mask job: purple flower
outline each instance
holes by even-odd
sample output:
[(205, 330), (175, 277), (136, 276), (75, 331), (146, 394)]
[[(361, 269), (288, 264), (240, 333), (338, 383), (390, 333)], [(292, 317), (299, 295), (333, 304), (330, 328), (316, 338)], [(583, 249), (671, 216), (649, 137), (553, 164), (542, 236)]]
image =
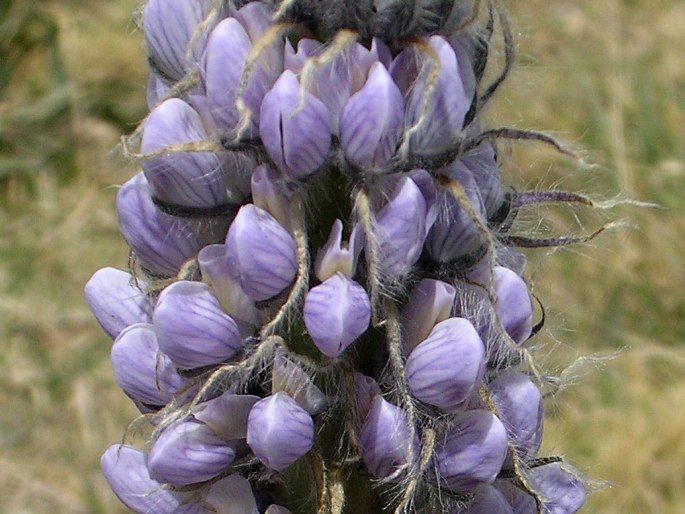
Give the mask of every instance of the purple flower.
[(151, 198), (147, 182), (144, 175), (140, 173), (124, 184), (117, 194), (116, 203), (119, 219), (119, 228), (124, 238), (133, 251), (142, 267), (152, 273), (164, 276), (176, 275), (180, 267), (204, 246), (221, 239), (227, 228), (228, 220), (209, 221), (175, 217), (166, 214), (157, 209)]
[(527, 460), (535, 457), (542, 441), (544, 407), (541, 393), (532, 381), (522, 373), (514, 371), (510, 371), (499, 376), (488, 385), (492, 399), (496, 407), (498, 416), (506, 428), (509, 438), (520, 458)]
[(366, 331), (370, 323), (371, 313), (370, 301), (367, 293), (359, 284), (340, 273), (336, 273), (321, 284), (311, 289), (306, 295), (303, 311), (304, 320), (307, 331), (317, 347), (322, 353), (332, 358), (339, 356), (347, 347)]
[[(244, 154), (229, 152), (214, 153), (206, 152), (184, 152), (172, 151), (162, 155), (144, 160), (142, 165), (152, 193), (158, 199), (177, 206), (210, 208), (225, 204), (240, 204), (249, 188), (249, 176), (254, 167), (254, 161)], [(171, 98), (158, 105), (150, 114), (145, 124), (141, 145), (141, 150), (144, 154), (156, 152), (174, 145), (209, 142), (211, 138), (204, 126), (199, 114), (185, 102), (176, 98)]]
[(417, 346), (408, 357), (405, 367), (409, 386), (413, 395), (420, 400), (448, 411), (459, 409), (477, 389), (483, 373), (485, 352), (483, 343), (472, 324), (464, 318), (450, 318), (437, 324), (426, 339)]
[(115, 494), (126, 507), (139, 514), (209, 514), (209, 510), (197, 503), (186, 503), (186, 494), (174, 491), (164, 487), (158, 482), (150, 478), (148, 470), (146, 454), (132, 447), (123, 445), (111, 445), (101, 457), (101, 465), (104, 476)]
[[(210, 34), (202, 61), (202, 69), (207, 97), (207, 105), (217, 125), (228, 133), (229, 137), (236, 137), (240, 129), (245, 131), (239, 135), (248, 138), (256, 136), (259, 122), (261, 102), (283, 69), (283, 40), (280, 38), (261, 51), (248, 75), (244, 77), (247, 60), (254, 44), (262, 38), (269, 25), (270, 15), (265, 5), (259, 2), (252, 2), (240, 9), (233, 18), (228, 18), (219, 23)], [(244, 113), (237, 108), (239, 99), (249, 111), (249, 117), (247, 126), (242, 126)], [(247, 80), (240, 97), (237, 96), (242, 80)]]
[(282, 471), (308, 452), (312, 447), (314, 439), (314, 425), (311, 416), (287, 394), (283, 392), (278, 392), (254, 404), (248, 419), (247, 443), (260, 461), (266, 466), (277, 471)]
[(404, 127), (404, 102), (401, 92), (386, 69), (379, 61), (371, 67), (368, 78), (363, 87), (346, 102), (340, 117), (340, 142), (347, 160), (361, 169), (382, 168), (394, 154)]
[(404, 345), (405, 352), (409, 353), (420, 343), (427, 338), (432, 329), (436, 324), (449, 318), (452, 310), (457, 290), (451, 285), (438, 280), (428, 279), (422, 279), (412, 290), (407, 303), (402, 312), (402, 326), (405, 334)]
[(503, 327), (512, 339), (517, 343), (522, 343), (532, 334), (533, 308), (527, 285), (519, 275), (507, 268), (499, 266), (494, 268), (493, 278), (495, 294), (497, 298), (496, 312)]
[(418, 457), (420, 451), (418, 438), (416, 433), (411, 441), (406, 413), (400, 408), (388, 402), (378, 394), (373, 399), (359, 436), (359, 440), (363, 460), (370, 473), (379, 478), (388, 476), (404, 465), (410, 464), (410, 451), (415, 461)]
[(148, 457), (148, 467), (151, 477), (159, 482), (168, 483), (175, 486), (182, 486), (206, 481), (220, 474), (232, 463), (235, 457), (235, 449), (233, 445), (217, 437), (209, 426), (192, 421), (182, 421), (165, 428), (154, 443)]
[(242, 207), (230, 227), (226, 239), (226, 262), (233, 275), (239, 282), (242, 288), (249, 297), (256, 301), (266, 300), (275, 296), (291, 284), (297, 273), (296, 245), (291, 235), (267, 212), (251, 204)]
[(159, 353), (157, 338), (153, 325), (144, 323), (140, 323), (128, 327), (120, 333), (111, 349), (111, 362), (116, 382), (126, 394), (134, 400), (152, 406), (163, 406), (178, 392), (186, 386), (186, 381), (177, 373), (173, 364), (165, 355)]
[(242, 348), (243, 344), (237, 325), (231, 317), (224, 313), (218, 301), (207, 285), (201, 282), (178, 281), (165, 289), (160, 296), (154, 310), (153, 322), (157, 335), (160, 348), (180, 368), (190, 369), (220, 363), (231, 358)]
[(483, 483), (492, 483), (502, 467), (507, 451), (507, 439), (505, 427), (494, 414), (484, 410), (469, 410), (458, 415), (454, 424), (437, 447), (435, 457), (435, 469), (436, 477), (443, 486), (454, 492), (462, 492), (469, 491)]
[(201, 52), (206, 36), (200, 33), (195, 40), (193, 37), (198, 26), (209, 14), (214, 4), (213, 0), (151, 0), (146, 4), (143, 14), (143, 26), (150, 57), (156, 68), (172, 81), (177, 81), (184, 77), (196, 62)]
[(288, 180), (304, 180), (323, 165), (327, 157), (330, 146), (331, 132), (328, 109), (321, 101), (309, 93), (301, 90), (298, 80), (292, 71), (285, 70), (265, 97), (261, 105), (259, 133), (267, 153)]
[(109, 267), (97, 271), (88, 282), (85, 287), (85, 294), (86, 300), (93, 314), (104, 331), (110, 338), (115, 339), (121, 331), (130, 325), (150, 321), (152, 312), (152, 300), (135, 285), (132, 277), (129, 273)]
[(391, 197), (387, 204), (380, 209), (376, 215), (376, 236), (378, 240), (380, 255), (380, 264), (383, 271), (389, 275), (395, 277), (405, 275), (409, 272), (420, 256), (427, 233), (434, 219), (434, 205), (432, 201), (434, 192), (430, 186), (422, 188), (425, 171), (420, 170), (413, 177), (403, 176), (398, 180)]
[(556, 462), (531, 468), (527, 477), (532, 489), (538, 493), (543, 503), (543, 514), (574, 514), (583, 506), (587, 492), (586, 487), (579, 477), (562, 463)]

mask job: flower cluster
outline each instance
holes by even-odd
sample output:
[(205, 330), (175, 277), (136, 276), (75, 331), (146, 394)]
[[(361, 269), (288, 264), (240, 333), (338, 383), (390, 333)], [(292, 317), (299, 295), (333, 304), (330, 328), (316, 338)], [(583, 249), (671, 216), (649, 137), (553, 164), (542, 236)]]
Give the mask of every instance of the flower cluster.
[[(349, 2), (325, 2), (331, 15), (307, 9), (308, 2), (148, 0), (142, 18), (151, 69), (147, 95), (151, 111), (139, 131), (141, 172), (122, 186), (116, 200), (120, 229), (134, 257), (130, 273), (109, 268), (98, 271), (86, 285), (86, 299), (104, 331), (113, 339), (111, 360), (116, 382), (153, 424), (153, 435), (145, 451), (126, 445), (111, 446), (102, 457), (102, 469), (115, 494), (130, 509), (138, 513), (343, 512), (345, 504), (368, 502), (370, 512), (572, 514), (582, 506), (586, 492), (582, 478), (559, 457), (538, 457), (543, 427), (543, 399), (526, 344), (536, 331), (533, 300), (523, 277), (525, 258), (513, 248), (508, 233), (518, 207), (543, 197), (520, 196), (501, 182), (495, 140), (481, 128), (479, 113), (496, 86), (482, 86), (496, 10), (490, 7), (486, 29), (478, 28), (478, 2), (414, 2), (417, 14), (442, 15), (442, 22), (388, 28), (390, 7), (379, 8), (372, 26), (339, 18), (352, 9)], [(498, 15), (507, 41), (505, 17)]]

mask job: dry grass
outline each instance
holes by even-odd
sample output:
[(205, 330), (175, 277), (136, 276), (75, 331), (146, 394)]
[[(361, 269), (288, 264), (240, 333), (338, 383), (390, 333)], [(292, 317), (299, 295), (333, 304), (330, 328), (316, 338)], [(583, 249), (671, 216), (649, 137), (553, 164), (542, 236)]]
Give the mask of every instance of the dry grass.
[[(612, 486), (594, 494), (584, 512), (619, 513), (676, 513), (685, 510), (680, 492), (685, 481), (685, 301), (682, 294), (685, 221), (685, 154), (683, 131), (685, 124), (685, 5), (675, 0), (530, 0), (511, 7), (520, 47), (518, 67), (490, 112), (492, 122), (547, 130), (589, 152), (588, 160), (598, 165), (584, 170), (543, 148), (527, 145), (510, 148), (515, 163), (507, 171), (512, 182), (522, 187), (557, 187), (584, 190), (605, 198), (616, 195), (658, 203), (660, 208), (621, 207), (602, 217), (577, 211), (578, 220), (563, 209), (546, 210), (549, 231), (590, 230), (609, 217), (629, 217), (633, 227), (616, 230), (578, 248), (531, 259), (536, 291), (550, 309), (546, 340), (560, 339), (562, 346), (545, 358), (553, 366), (582, 354), (623, 352), (601, 369), (593, 368), (549, 407), (545, 447), (550, 452), (563, 452), (591, 477), (605, 480)], [(144, 61), (139, 34), (133, 34), (129, 16), (135, 2), (44, 2), (38, 7), (5, 1), (0, 30), (0, 70), (21, 43), (38, 41), (18, 62), (0, 95), (0, 335), (4, 351), (0, 355), (0, 513), (124, 513), (99, 474), (99, 454), (118, 439), (136, 412), (113, 384), (108, 361), (109, 343), (99, 331), (82, 302), (83, 284), (96, 269), (106, 265), (125, 266), (126, 250), (117, 233), (111, 184), (121, 183), (132, 173), (105, 155), (144, 112)], [(41, 13), (30, 25), (21, 30), (21, 15), (31, 10)]]

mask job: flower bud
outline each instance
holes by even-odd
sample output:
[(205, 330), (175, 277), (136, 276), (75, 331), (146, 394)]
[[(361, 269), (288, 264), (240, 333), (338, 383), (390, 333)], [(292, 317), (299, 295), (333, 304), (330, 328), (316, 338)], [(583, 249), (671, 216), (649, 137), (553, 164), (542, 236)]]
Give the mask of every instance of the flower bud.
[(261, 106), (259, 132), (265, 148), (269, 156), (288, 180), (304, 180), (323, 165), (327, 157), (330, 146), (331, 132), (328, 109), (321, 101), (306, 91), (302, 93), (297, 77), (287, 69), (276, 82), (273, 87), (265, 96)]
[(244, 346), (236, 322), (223, 311), (220, 304), (207, 285), (201, 282), (178, 281), (165, 289), (160, 296), (154, 310), (153, 321), (160, 348), (180, 368), (189, 369), (218, 364), (231, 358)]
[(226, 231), (228, 220), (220, 220), (208, 223), (204, 220), (197, 220), (170, 216), (158, 210), (151, 199), (146, 179), (141, 172), (123, 185), (117, 194), (116, 203), (119, 219), (119, 228), (124, 238), (134, 253), (141, 267), (150, 272), (164, 276), (176, 275), (180, 267), (204, 246), (217, 241)]
[(349, 237), (349, 244), (345, 245), (342, 244), (342, 239), (343, 223), (337, 218), (333, 224), (329, 238), (326, 244), (318, 251), (314, 267), (316, 275), (319, 280), (324, 281), (339, 272), (349, 278), (353, 278), (356, 270), (357, 261), (362, 245), (362, 238), (358, 229), (359, 225), (355, 225)]
[(420, 452), (418, 437), (415, 432), (413, 441), (411, 441), (406, 413), (400, 408), (388, 402), (381, 396), (377, 395), (372, 400), (370, 409), (359, 435), (359, 441), (363, 460), (370, 473), (379, 478), (389, 476), (402, 466), (410, 464), (410, 454), (415, 462)]
[(290, 207), (290, 200), (281, 184), (278, 183), (278, 179), (277, 174), (265, 166), (261, 165), (256, 168), (253, 173), (251, 179), (251, 192), (254, 205), (266, 211), (274, 217), (282, 227), (292, 234)]
[(504, 329), (515, 342), (521, 344), (531, 335), (533, 322), (533, 307), (527, 285), (520, 276), (508, 268), (497, 266), (494, 270), (493, 278), (495, 294), (497, 298), (496, 312)]
[(432, 214), (433, 206), (429, 201), (428, 192), (422, 190), (417, 180), (403, 175), (398, 181), (388, 203), (376, 213), (376, 236), (378, 240), (380, 257), (380, 264), (383, 271), (392, 276), (402, 276), (409, 272), (420, 256), (427, 233), (434, 218)]
[(253, 395), (238, 395), (229, 391), (214, 399), (198, 404), (193, 410), (193, 417), (210, 427), (215, 435), (226, 442), (236, 439), (245, 439), (247, 432), (247, 423), (250, 410), (260, 398)]
[(116, 382), (132, 400), (153, 406), (162, 406), (167, 404), (178, 391), (185, 387), (186, 381), (177, 373), (173, 364), (169, 358), (159, 352), (156, 333), (152, 324), (140, 323), (128, 327), (120, 333), (111, 350), (111, 362)]
[(507, 430), (508, 438), (515, 448), (520, 458), (527, 460), (535, 457), (542, 441), (544, 407), (541, 393), (532, 381), (522, 373), (514, 371), (509, 371), (499, 376), (488, 385), (492, 399), (496, 407), (498, 416)]
[(122, 445), (111, 445), (101, 457), (101, 467), (104, 475), (111, 488), (119, 500), (128, 508), (136, 513), (142, 514), (153, 513), (198, 514), (210, 514), (207, 510), (197, 503), (185, 503), (185, 494), (167, 489), (158, 482), (150, 478), (147, 465), (147, 455), (133, 447)]
[(147, 45), (154, 67), (172, 81), (177, 81), (184, 77), (198, 59), (206, 38), (205, 34), (194, 35), (199, 25), (209, 14), (214, 4), (213, 0), (149, 0), (145, 6), (143, 13), (143, 26)]
[(158, 481), (176, 486), (182, 486), (206, 481), (220, 474), (232, 463), (235, 457), (235, 449), (232, 444), (222, 440), (205, 424), (192, 421), (182, 421), (173, 424), (163, 430), (153, 445), (148, 457), (148, 467), (152, 478)]
[(256, 301), (266, 300), (278, 294), (291, 284), (297, 273), (296, 245), (291, 235), (267, 212), (251, 204), (247, 204), (242, 207), (230, 227), (226, 239), (226, 262), (233, 275), (239, 282), (242, 288), (249, 297)]
[[(439, 153), (451, 148), (462, 129), (465, 116), (470, 106), (471, 98), (467, 97), (460, 74), (459, 65), (453, 49), (441, 36), (433, 36), (427, 41), (435, 57), (427, 54), (422, 56), (421, 68), (417, 78), (409, 92), (406, 105), (405, 121), (409, 152), (415, 155), (423, 155)], [(391, 68), (395, 73), (401, 73), (396, 66)], [(437, 68), (437, 77), (432, 78)], [(414, 52), (414, 50), (404, 50), (404, 52)], [(436, 57), (440, 62), (435, 62)]]
[(332, 358), (337, 357), (353, 342), (366, 331), (370, 323), (371, 313), (370, 301), (367, 293), (359, 284), (340, 273), (336, 273), (321, 284), (311, 289), (306, 295), (303, 311), (304, 320), (307, 331), (317, 347), (325, 355)]
[(150, 322), (152, 311), (152, 301), (133, 283), (134, 279), (129, 273), (109, 267), (101, 269), (94, 274), (85, 286), (85, 297), (91, 311), (104, 331), (110, 338), (115, 339), (124, 328), (136, 323)]
[(460, 408), (476, 390), (483, 374), (485, 359), (485, 352), (483, 343), (472, 324), (464, 318), (450, 318), (437, 324), (426, 339), (417, 346), (408, 357), (405, 367), (409, 387), (413, 395), (420, 400), (445, 410), (451, 411)]
[(432, 329), (436, 324), (449, 318), (452, 310), (457, 290), (451, 285), (438, 280), (428, 279), (422, 279), (412, 290), (407, 303), (402, 312), (402, 326), (405, 334), (404, 345), (405, 353), (409, 353), (420, 343), (427, 338)]
[(542, 500), (545, 513), (556, 514), (574, 514), (581, 508), (584, 503), (587, 492), (586, 487), (580, 478), (571, 471), (565, 468), (564, 464), (559, 461), (545, 465), (531, 468), (527, 477), (531, 488), (536, 491)]
[(248, 419), (247, 443), (260, 461), (266, 466), (276, 471), (282, 471), (308, 452), (313, 445), (314, 437), (314, 425), (311, 416), (287, 394), (283, 392), (278, 392), (254, 404)]
[(401, 92), (386, 69), (379, 61), (371, 67), (368, 78), (363, 87), (346, 102), (340, 117), (340, 143), (347, 160), (359, 168), (365, 170), (383, 167), (394, 154), (404, 127), (404, 102)]
[(454, 492), (468, 492), (480, 484), (493, 482), (500, 470), (506, 456), (507, 448), (507, 440), (506, 431), (503, 425), (495, 415), (485, 410), (469, 410), (458, 415), (454, 424), (437, 447), (435, 457), (435, 466), (437, 478), (443, 486)]
[[(246, 155), (232, 152), (184, 152), (172, 151), (166, 154), (144, 160), (142, 166), (154, 197), (160, 200), (177, 206), (190, 207), (211, 208), (226, 204), (240, 204), (248, 189), (249, 175), (254, 167), (253, 159)], [(158, 105), (150, 114), (145, 124), (140, 150), (145, 154), (159, 151), (173, 145), (208, 142), (211, 138), (204, 127), (199, 114), (190, 106), (178, 98), (170, 98)]]

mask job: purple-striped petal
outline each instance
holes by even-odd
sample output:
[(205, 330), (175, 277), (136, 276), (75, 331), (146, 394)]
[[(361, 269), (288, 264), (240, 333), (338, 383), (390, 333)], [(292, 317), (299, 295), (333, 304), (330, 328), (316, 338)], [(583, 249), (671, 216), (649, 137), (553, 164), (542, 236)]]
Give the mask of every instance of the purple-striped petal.
[(233, 357), (244, 345), (235, 321), (223, 311), (219, 302), (207, 285), (201, 282), (178, 281), (165, 289), (160, 296), (154, 310), (153, 321), (160, 348), (179, 368), (190, 369), (210, 365), (218, 364)]
[(256, 514), (258, 511), (256, 502), (249, 481), (237, 474), (232, 474), (212, 484), (206, 491), (203, 496), (204, 502), (213, 508), (216, 514)]
[[(481, 485), (476, 488), (473, 500), (467, 505), (459, 507), (449, 512), (449, 514), (514, 514), (514, 511), (507, 501), (505, 496), (497, 489), (491, 485)], [(535, 514), (533, 510), (530, 514)]]
[(303, 311), (304, 320), (307, 331), (317, 347), (322, 353), (332, 358), (339, 356), (346, 348), (367, 330), (370, 322), (371, 312), (370, 301), (367, 293), (359, 284), (340, 273), (336, 273), (321, 284), (311, 289), (306, 295)]
[(485, 352), (483, 343), (474, 327), (468, 320), (461, 318), (450, 318), (437, 324), (426, 339), (417, 346), (408, 357), (405, 368), (410, 389), (413, 395), (419, 400), (449, 411), (459, 409), (477, 389), (483, 373), (485, 361)]
[(581, 479), (561, 462), (557, 462), (531, 468), (527, 477), (532, 489), (537, 492), (543, 503), (543, 514), (574, 514), (583, 506), (587, 493), (586, 487)]
[(275, 172), (263, 165), (256, 167), (251, 178), (251, 190), (253, 203), (258, 207), (268, 212), (277, 220), (282, 227), (292, 234), (290, 206), (290, 199), (282, 180), (278, 176)]
[(248, 422), (247, 443), (260, 461), (266, 466), (277, 471), (282, 471), (308, 452), (312, 447), (314, 439), (314, 425), (311, 416), (289, 396), (283, 392), (278, 392), (256, 403), (250, 413)]
[(384, 66), (378, 62), (371, 67), (368, 79), (362, 88), (349, 99), (342, 110), (340, 120), (340, 142), (347, 161), (364, 170), (383, 167), (394, 154), (404, 126), (404, 100), (399, 89)]
[(511, 443), (521, 459), (528, 460), (535, 457), (542, 441), (544, 408), (541, 393), (533, 382), (525, 374), (515, 371), (511, 371), (499, 376), (488, 385), (492, 399), (496, 407), (498, 416), (505, 426)]
[(539, 510), (535, 498), (510, 482), (502, 479), (499, 479), (494, 482), (493, 486), (504, 496), (507, 502), (511, 507), (514, 514), (539, 514)]
[(496, 311), (503, 328), (516, 343), (522, 343), (532, 334), (533, 318), (533, 307), (528, 287), (522, 278), (513, 271), (507, 268), (499, 266), (494, 268), (493, 278), (495, 294), (497, 298)]
[(116, 198), (116, 204), (119, 220), (119, 228), (124, 238), (135, 254), (140, 265), (152, 273), (164, 276), (176, 275), (180, 267), (204, 246), (220, 240), (225, 233), (229, 222), (228, 217), (210, 221), (173, 217), (162, 212), (153, 204), (147, 182), (143, 174), (139, 173), (120, 188)]
[(405, 353), (409, 353), (420, 343), (427, 338), (432, 329), (436, 324), (449, 318), (452, 310), (457, 290), (451, 285), (438, 280), (428, 279), (422, 279), (412, 290), (407, 303), (402, 312), (402, 326), (405, 334), (404, 345)]
[[(466, 95), (460, 73), (459, 65), (453, 49), (441, 36), (432, 36), (427, 42), (439, 60), (438, 64), (428, 55), (422, 56), (422, 66), (417, 79), (409, 92), (405, 116), (406, 131), (405, 135), (410, 153), (422, 155), (442, 152), (451, 148), (462, 129), (465, 116), (470, 106), (471, 98)], [(435, 70), (438, 65), (437, 77), (431, 77)]]
[[(249, 174), (255, 166), (251, 158), (243, 154), (232, 152), (213, 153), (209, 152), (183, 152), (173, 151), (163, 155), (145, 160), (142, 165), (153, 195), (158, 199), (171, 204), (180, 206), (210, 208), (225, 204), (240, 204), (249, 183)], [(209, 142), (211, 138), (204, 126), (202, 120), (196, 110), (178, 98), (170, 98), (157, 106), (150, 114), (145, 124), (141, 145), (141, 150), (144, 154), (157, 152), (174, 145)]]
[(145, 6), (143, 14), (143, 26), (146, 40), (151, 60), (156, 68), (172, 81), (176, 81), (182, 79), (197, 61), (207, 35), (200, 33), (193, 39), (197, 27), (209, 14), (215, 3), (211, 0), (149, 0)]
[(242, 207), (230, 227), (226, 239), (226, 263), (233, 274), (239, 281), (242, 288), (249, 297), (256, 301), (266, 300), (278, 294), (291, 284), (296, 275), (297, 267), (296, 246), (293, 238), (269, 213), (251, 204)]
[(454, 424), (437, 447), (435, 458), (435, 472), (441, 484), (448, 489), (455, 492), (467, 492), (483, 483), (492, 483), (502, 467), (507, 451), (507, 440), (506, 431), (503, 425), (495, 415), (485, 410), (470, 410), (458, 415)]
[(165, 488), (158, 482), (150, 478), (147, 465), (147, 455), (133, 447), (122, 445), (111, 445), (101, 457), (101, 467), (104, 475), (111, 488), (119, 500), (129, 509), (138, 514), (209, 514), (208, 510), (196, 503), (185, 504), (185, 494)]
[(388, 402), (378, 394), (372, 400), (370, 409), (359, 435), (359, 441), (363, 460), (370, 473), (379, 478), (388, 476), (404, 465), (409, 464), (412, 454), (414, 462), (420, 453), (418, 437), (414, 433), (414, 438), (411, 442), (406, 413), (400, 408)]
[(148, 457), (148, 467), (151, 477), (159, 482), (166, 483), (176, 486), (182, 486), (206, 481), (220, 474), (232, 463), (235, 457), (235, 449), (232, 444), (222, 440), (216, 436), (210, 427), (204, 424), (191, 421), (182, 421), (165, 428), (153, 445)]
[(304, 180), (324, 164), (330, 147), (331, 133), (328, 109), (321, 101), (308, 92), (302, 92), (297, 78), (292, 71), (285, 70), (273, 87), (265, 96), (261, 106), (259, 132), (266, 151), (288, 180)]
[(271, 380), (272, 380), (272, 394), (282, 391), (286, 393), (311, 415), (315, 415), (321, 412), (328, 404), (328, 399), (323, 393), (314, 383), (311, 377), (296, 363), (287, 358), (283, 351), (279, 349), (274, 357)]
[(131, 326), (122, 331), (114, 343), (111, 350), (111, 361), (115, 380), (128, 396), (134, 400), (153, 406), (162, 406), (172, 399), (177, 392), (186, 386), (186, 380), (177, 373), (174, 366), (169, 358), (159, 352), (156, 333), (152, 324), (140, 323)]
[(151, 318), (153, 301), (135, 284), (132, 276), (128, 273), (111, 267), (98, 270), (90, 279), (85, 286), (85, 297), (91, 311), (103, 330), (110, 338), (115, 339), (123, 329), (133, 324), (149, 322)]

